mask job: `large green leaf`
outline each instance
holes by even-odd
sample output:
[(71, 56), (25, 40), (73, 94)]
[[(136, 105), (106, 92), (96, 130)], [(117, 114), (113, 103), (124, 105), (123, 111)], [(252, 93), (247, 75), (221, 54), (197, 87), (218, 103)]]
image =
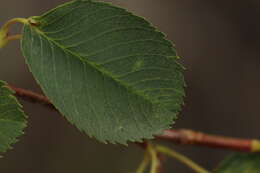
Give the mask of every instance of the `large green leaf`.
[(244, 154), (240, 153), (233, 155), (221, 163), (221, 165), (216, 169), (215, 173), (260, 173), (260, 153), (251, 153), (247, 154), (243, 153)]
[(171, 43), (165, 39), (164, 35), (158, 31), (142, 18), (136, 16), (120, 8), (105, 3), (90, 1), (78, 0), (70, 2), (58, 7), (39, 17), (33, 17), (34, 24), (24, 26), (22, 42), (22, 50), (31, 71), (45, 93), (61, 113), (81, 130), (103, 142), (121, 143), (125, 144), (128, 141), (140, 141), (144, 138), (152, 138), (154, 134), (160, 133), (172, 124), (183, 101), (184, 92), (183, 67), (177, 63), (177, 58), (175, 50)]
[(26, 117), (24, 113), (21, 109), (21, 105), (17, 102), (16, 98), (12, 95), (12, 91), (11, 90), (7, 88), (6, 83), (2, 81), (0, 81), (0, 152), (4, 152), (10, 148), (10, 145), (16, 142), (18, 137), (23, 134), (23, 130), (26, 126)]

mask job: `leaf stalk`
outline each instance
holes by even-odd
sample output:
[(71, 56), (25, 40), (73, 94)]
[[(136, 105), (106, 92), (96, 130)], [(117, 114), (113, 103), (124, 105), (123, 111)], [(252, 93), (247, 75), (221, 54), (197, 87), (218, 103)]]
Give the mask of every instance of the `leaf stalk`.
[(0, 30), (0, 48), (2, 48), (7, 45), (9, 41), (16, 40), (21, 38), (21, 35), (18, 34), (18, 35), (9, 36), (10, 26), (15, 23), (20, 23), (27, 24), (31, 23), (29, 21), (29, 19), (21, 18), (14, 18), (10, 20), (5, 23)]
[(144, 157), (136, 172), (137, 173), (144, 173), (150, 162), (150, 159), (148, 151), (146, 151), (144, 155)]
[(147, 149), (148, 153), (149, 152), (151, 160), (151, 166), (150, 173), (157, 173), (157, 172), (158, 168), (157, 170), (159, 163), (160, 165), (160, 162), (157, 156), (157, 151), (155, 147), (151, 144), (148, 144)]
[(156, 146), (156, 149), (157, 151), (162, 153), (173, 158), (174, 158), (187, 166), (193, 170), (198, 173), (210, 173), (209, 171), (203, 168), (193, 161), (187, 157), (173, 150), (163, 146)]

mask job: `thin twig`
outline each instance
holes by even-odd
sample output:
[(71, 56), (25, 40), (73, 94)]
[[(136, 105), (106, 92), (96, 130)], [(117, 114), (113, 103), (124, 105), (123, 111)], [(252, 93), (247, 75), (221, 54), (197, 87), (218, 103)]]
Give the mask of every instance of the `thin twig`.
[[(164, 140), (176, 143), (194, 145), (205, 146), (213, 148), (229, 149), (229, 150), (249, 152), (260, 152), (260, 141), (258, 140), (246, 139), (241, 139), (237, 138), (227, 137), (212, 135), (185, 129), (181, 129), (179, 130), (165, 130), (163, 134), (161, 135), (156, 136), (156, 139)], [(9, 85), (8, 87), (14, 91), (16, 96), (20, 98), (34, 103), (38, 103), (46, 106), (57, 111), (57, 110), (49, 100), (48, 98), (44, 96), (25, 89), (19, 88)], [(146, 147), (146, 143), (144, 143), (139, 145), (145, 148)]]
[(56, 110), (56, 109), (46, 96), (44, 96), (40, 94), (38, 94), (29, 90), (24, 89), (16, 87), (12, 85), (8, 85), (9, 88), (15, 92), (15, 96), (16, 96), (24, 100), (34, 103), (38, 103), (43, 105), (49, 108)]
[(210, 147), (213, 148), (229, 149), (230, 150), (248, 152), (258, 152), (260, 151), (259, 146), (259, 142), (258, 140), (246, 139), (242, 139), (230, 137), (219, 136), (207, 134), (201, 132), (197, 132), (192, 130), (185, 129), (181, 129), (179, 130), (165, 130), (163, 134), (158, 136), (157, 135), (157, 139), (165, 140), (168, 141), (181, 144), (197, 145)]

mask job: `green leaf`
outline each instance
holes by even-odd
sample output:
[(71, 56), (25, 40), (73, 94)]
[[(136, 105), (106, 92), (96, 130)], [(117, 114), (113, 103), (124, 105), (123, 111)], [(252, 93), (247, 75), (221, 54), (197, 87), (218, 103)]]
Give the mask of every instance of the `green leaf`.
[(47, 96), (61, 113), (81, 130), (103, 142), (120, 143), (124, 144), (128, 141), (140, 141), (145, 138), (152, 138), (154, 134), (158, 134), (171, 126), (183, 102), (184, 91), (183, 68), (177, 61), (176, 51), (170, 42), (165, 40), (165, 36), (143, 19), (132, 14), (123, 9), (101, 2), (77, 0), (65, 4), (54, 9), (39, 17), (31, 17), (35, 24), (24, 26), (22, 42), (22, 50), (31, 71)]
[(229, 157), (228, 159), (224, 160), (216, 170), (215, 173), (260, 173), (260, 154), (258, 153), (248, 153), (250, 154), (244, 153), (238, 153)]
[(12, 147), (9, 146), (17, 141), (17, 137), (18, 137), (23, 134), (23, 130), (26, 126), (26, 117), (24, 113), (21, 109), (22, 109), (22, 107), (18, 102), (14, 96), (11, 94), (13, 94), (11, 90), (7, 88), (6, 83), (2, 81), (0, 81), (0, 151), (1, 153), (5, 152)]

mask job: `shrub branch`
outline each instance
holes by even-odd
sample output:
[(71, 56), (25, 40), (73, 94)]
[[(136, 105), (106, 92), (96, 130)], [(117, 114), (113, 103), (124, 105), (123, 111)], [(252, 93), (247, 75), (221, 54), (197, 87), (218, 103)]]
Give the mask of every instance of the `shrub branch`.
[[(260, 142), (259, 140), (251, 139), (244, 139), (229, 137), (220, 136), (207, 134), (201, 132), (197, 132), (192, 130), (184, 129), (180, 129), (178, 130), (166, 130), (160, 135), (156, 136), (156, 139), (167, 141), (180, 144), (194, 145), (203, 146), (214, 148), (226, 149), (230, 150), (248, 152), (260, 152)], [(8, 85), (9, 88), (14, 91), (14, 92), (17, 97), (33, 103), (36, 103), (41, 104), (47, 107), (56, 111), (58, 111), (47, 97), (25, 89), (20, 88), (10, 85)], [(141, 146), (143, 145), (142, 143)]]

